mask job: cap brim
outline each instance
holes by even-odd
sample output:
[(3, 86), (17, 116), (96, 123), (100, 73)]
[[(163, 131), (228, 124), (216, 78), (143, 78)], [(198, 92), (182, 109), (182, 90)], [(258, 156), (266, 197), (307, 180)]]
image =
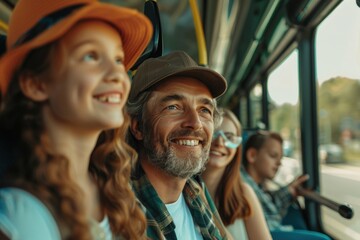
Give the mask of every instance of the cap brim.
[(152, 36), (152, 26), (147, 17), (135, 10), (127, 8), (112, 6), (108, 4), (98, 3), (94, 3), (85, 6), (57, 23), (32, 40), (9, 51), (2, 58), (0, 62), (0, 84), (1, 90), (4, 96), (12, 76), (17, 67), (22, 63), (25, 57), (30, 51), (53, 41), (59, 38), (71, 29), (73, 25), (82, 20), (89, 20), (94, 19), (108, 22), (118, 30), (122, 39), (125, 56), (124, 66), (126, 70), (129, 70), (145, 49)]
[[(204, 67), (195, 67), (189, 68), (189, 67), (185, 69), (186, 70), (176, 72), (170, 75), (171, 76), (181, 76), (192, 77), (200, 81), (205, 85), (207, 86), (211, 93), (213, 98), (215, 98), (219, 97), (224, 94), (227, 88), (227, 83), (223, 76), (212, 70)], [(169, 76), (164, 77), (168, 79)]]
[(200, 81), (207, 86), (211, 93), (213, 98), (217, 98), (224, 94), (227, 88), (227, 83), (223, 76), (212, 70), (204, 67), (187, 67), (177, 71), (173, 71), (168, 74), (166, 74), (159, 78), (155, 81), (150, 81), (148, 85), (144, 84), (136, 96), (134, 96), (130, 93), (129, 101), (134, 101), (135, 98), (142, 92), (151, 87), (168, 78), (177, 76), (190, 77), (194, 78)]

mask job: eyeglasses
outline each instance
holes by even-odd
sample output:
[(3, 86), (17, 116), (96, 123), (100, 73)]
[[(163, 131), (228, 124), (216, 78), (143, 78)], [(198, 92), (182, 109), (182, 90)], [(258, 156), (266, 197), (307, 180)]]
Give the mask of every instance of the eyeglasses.
[(220, 135), (224, 140), (224, 143), (225, 147), (233, 149), (237, 148), (241, 143), (242, 141), (242, 137), (234, 135), (233, 133), (225, 132), (221, 130), (217, 130), (219, 131), (214, 132), (213, 139), (213, 141), (217, 139)]

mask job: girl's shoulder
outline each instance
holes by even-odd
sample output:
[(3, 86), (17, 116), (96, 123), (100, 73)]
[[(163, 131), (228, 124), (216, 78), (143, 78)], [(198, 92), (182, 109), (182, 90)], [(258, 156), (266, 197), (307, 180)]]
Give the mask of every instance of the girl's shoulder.
[(18, 188), (6, 187), (8, 188), (0, 188), (0, 230), (4, 232), (10, 239), (61, 239), (60, 233), (55, 220), (46, 206), (38, 199), (30, 193)]
[(242, 182), (242, 186), (245, 199), (246, 198), (250, 205), (250, 208), (254, 210), (254, 208), (257, 208), (261, 209), (260, 201), (259, 200), (257, 195), (256, 194), (254, 189), (248, 183), (244, 182)]
[(256, 195), (252, 187), (246, 182), (241, 182), (242, 188), (244, 192), (245, 197), (247, 198), (254, 199), (252, 198), (256, 197)]

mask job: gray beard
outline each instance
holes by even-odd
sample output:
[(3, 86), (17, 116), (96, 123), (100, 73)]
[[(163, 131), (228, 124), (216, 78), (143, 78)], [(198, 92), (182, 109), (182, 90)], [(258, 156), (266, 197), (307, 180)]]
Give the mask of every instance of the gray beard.
[(161, 149), (157, 149), (150, 136), (146, 135), (144, 138), (144, 143), (145, 153), (148, 157), (148, 161), (153, 165), (157, 167), (170, 175), (184, 179), (190, 178), (190, 177), (201, 172), (205, 169), (205, 164), (208, 159), (209, 155), (210, 146), (203, 149), (200, 157), (197, 157), (190, 153), (188, 153), (185, 157), (181, 158), (177, 157), (175, 152), (173, 148), (168, 148), (164, 151)]

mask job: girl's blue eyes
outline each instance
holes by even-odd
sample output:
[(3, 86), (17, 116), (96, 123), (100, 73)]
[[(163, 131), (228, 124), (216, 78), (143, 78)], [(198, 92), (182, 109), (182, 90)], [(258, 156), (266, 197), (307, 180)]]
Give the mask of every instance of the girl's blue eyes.
[(93, 53), (88, 53), (83, 56), (83, 60), (87, 62), (89, 61), (93, 61), (97, 59), (96, 55)]
[[(92, 53), (88, 53), (84, 55), (82, 60), (86, 62), (92, 61), (96, 61), (100, 58), (99, 57), (96, 53), (90, 52)], [(116, 64), (121, 65), (123, 64), (123, 59), (119, 57), (115, 58), (115, 60)]]
[(123, 64), (123, 59), (122, 58), (118, 58), (115, 60), (117, 64)]

